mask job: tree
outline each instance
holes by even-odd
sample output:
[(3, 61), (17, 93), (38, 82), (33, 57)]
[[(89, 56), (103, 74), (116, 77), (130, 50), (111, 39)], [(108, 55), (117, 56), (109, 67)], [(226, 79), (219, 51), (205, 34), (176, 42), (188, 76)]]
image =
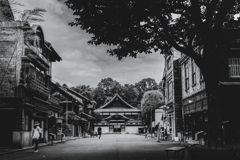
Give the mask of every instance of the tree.
[(122, 87), (120, 83), (115, 80), (111, 79), (113, 78), (108, 77), (103, 79), (98, 83), (98, 84), (96, 88), (94, 90), (94, 99), (97, 103), (97, 108), (98, 108), (105, 103), (106, 98), (108, 97), (112, 97), (115, 95), (113, 94), (120, 93), (121, 91), (121, 87)]
[(132, 84), (128, 85), (130, 84), (126, 84), (122, 86), (121, 94), (120, 95), (124, 100), (130, 104), (135, 107), (137, 107), (137, 105), (141, 102), (139, 101), (138, 100), (139, 92), (137, 88)]
[(73, 87), (69, 88), (81, 94), (90, 100), (93, 100), (94, 94), (93, 90), (95, 89), (93, 88), (92, 88), (88, 85), (77, 85), (76, 87)]
[(135, 82), (135, 87), (137, 88), (139, 92), (138, 98), (139, 102), (141, 100), (144, 93), (145, 92), (150, 90), (154, 90), (158, 89), (158, 86), (155, 80), (156, 79), (149, 78), (145, 78), (140, 81), (136, 83)]
[[(31, 42), (40, 38), (30, 29), (24, 29), (24, 35), (19, 31), (18, 31), (14, 25), (12, 27), (6, 26), (4, 22), (14, 22), (14, 18), (12, 10), (11, 5), (23, 5), (19, 3), (14, 1), (12, 1), (4, 0), (0, 0), (0, 8), (1, 6), (0, 14), (0, 41), (1, 39), (0, 46), (0, 53), (1, 51), (0, 58), (0, 96), (14, 96), (14, 92), (15, 92), (17, 88), (16, 84), (17, 84), (16, 68), (19, 66), (21, 59), (23, 53), (18, 44), (21, 43), (24, 37), (24, 44), (30, 49), (34, 50), (36, 49)], [(20, 12), (13, 10), (16, 14), (16, 12), (20, 14), (18, 22), (26, 23), (43, 21), (42, 17), (44, 12), (46, 12), (46, 10), (40, 8), (36, 8), (32, 10), (27, 10)], [(12, 37), (13, 41), (6, 40), (9, 35), (7, 33), (9, 32), (14, 32), (14, 36)], [(24, 68), (24, 62), (23, 65)]]
[[(203, 75), (205, 81), (206, 91), (208, 99), (208, 123), (209, 145), (216, 146), (222, 132), (221, 125), (221, 121), (219, 104), (218, 85), (221, 73), (220, 67), (227, 55), (224, 51), (225, 44), (239, 36), (239, 19), (234, 16), (240, 12), (239, 1), (235, 0), (152, 0), (148, 1), (132, 0), (111, 1), (95, 0), (84, 1), (72, 0), (67, 0), (65, 4), (75, 12), (72, 13), (76, 16), (75, 21), (70, 23), (71, 26), (80, 26), (81, 29), (92, 35), (91, 40), (87, 43), (98, 45), (102, 44), (111, 45), (116, 47), (107, 51), (111, 56), (115, 55), (119, 59), (129, 56), (135, 57), (140, 53), (149, 53), (160, 50), (161, 54), (171, 54), (173, 48), (192, 58), (200, 69)], [(202, 48), (202, 52), (198, 51)]]
[(105, 93), (103, 89), (104, 88), (98, 87), (94, 89), (94, 97), (93, 98), (96, 102), (97, 103), (96, 108), (98, 108), (103, 105), (106, 97)]
[(152, 134), (152, 113), (156, 108), (162, 106), (160, 105), (164, 104), (164, 97), (162, 93), (158, 90), (150, 90), (152, 91), (147, 91), (145, 92), (141, 101), (141, 106), (142, 112), (146, 114), (146, 113), (150, 113), (150, 120), (151, 136)]

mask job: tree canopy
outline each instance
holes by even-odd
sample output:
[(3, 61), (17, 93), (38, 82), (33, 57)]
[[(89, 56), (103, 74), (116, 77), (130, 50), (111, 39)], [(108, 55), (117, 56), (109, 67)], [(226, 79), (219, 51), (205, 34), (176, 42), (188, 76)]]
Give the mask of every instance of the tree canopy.
[(80, 26), (80, 28), (93, 35), (91, 39), (88, 43), (97, 45), (102, 44), (113, 45), (117, 47), (108, 51), (111, 55), (115, 55), (120, 59), (123, 57), (130, 56), (135, 57), (139, 53), (151, 53), (153, 48), (156, 51), (161, 49), (161, 53), (166, 53), (171, 52), (171, 46), (183, 53), (195, 58), (200, 56), (194, 51), (193, 46), (201, 46), (205, 43), (215, 43), (221, 40), (224, 40), (223, 33), (224, 35), (223, 29), (236, 27), (239, 21), (238, 19), (234, 19), (234, 15), (239, 13), (239, 2), (235, 0), (168, 0), (151, 0), (147, 1), (141, 0), (127, 0), (115, 1), (111, 0), (107, 1), (103, 0), (91, 0), (87, 1), (71, 0), (67, 0), (66, 5), (74, 11), (74, 15), (76, 16), (75, 21), (70, 23), (70, 25)]
[(147, 0), (123, 0), (119, 1), (109, 0), (90, 0), (86, 1), (74, 0), (66, 0), (66, 5), (73, 10), (73, 13), (76, 17), (74, 21), (69, 24), (72, 26), (80, 26), (81, 29), (92, 35), (88, 43), (96, 45), (105, 44), (113, 47), (107, 51), (110, 55), (115, 56), (120, 60), (124, 57), (135, 57), (140, 53), (151, 53), (159, 50), (163, 54), (171, 54), (174, 48), (180, 52), (192, 58), (200, 69), (204, 78), (208, 100), (208, 119), (209, 125), (208, 130), (209, 138), (213, 143), (211, 144), (216, 144), (222, 133), (221, 122), (218, 86), (222, 73), (221, 67), (228, 57), (226, 46), (236, 39), (240, 37), (239, 26), (239, 22), (240, 4), (239, 0)]

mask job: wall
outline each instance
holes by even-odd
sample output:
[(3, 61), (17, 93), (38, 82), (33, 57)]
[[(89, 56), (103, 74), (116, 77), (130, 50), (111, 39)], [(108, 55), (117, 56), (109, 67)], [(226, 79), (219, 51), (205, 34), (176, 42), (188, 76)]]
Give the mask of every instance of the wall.
[(31, 144), (31, 131), (14, 131), (13, 134), (13, 147), (18, 148), (24, 148), (30, 146), (31, 146), (32, 142)]
[(161, 126), (162, 125), (163, 127), (163, 121), (161, 120), (162, 118), (163, 115), (164, 117), (164, 110), (162, 109), (156, 109), (155, 112), (155, 123), (154, 127), (159, 121)]
[[(104, 133), (108, 133), (109, 131), (109, 127), (107, 126), (101, 126), (103, 135)], [(94, 132), (95, 130), (97, 133), (98, 129), (98, 126), (95, 126), (94, 128)]]
[(15, 96), (14, 87), (16, 87), (19, 83), (20, 77), (21, 61), (21, 57), (23, 53), (23, 30), (19, 28), (23, 25), (21, 22), (0, 22), (0, 73), (0, 82), (1, 82), (3, 78), (3, 82), (1, 86), (0, 87), (0, 95), (10, 97)]
[[(191, 59), (187, 57), (184, 61), (181, 61), (181, 72), (182, 88), (182, 99), (184, 99), (205, 89), (205, 85), (204, 81), (200, 81), (200, 70), (199, 68), (192, 59)], [(185, 63), (188, 66), (189, 70), (189, 89), (187, 90), (186, 91), (185, 84)], [(196, 68), (196, 85), (193, 86), (192, 77), (192, 63), (194, 63)]]
[(131, 133), (138, 133), (138, 128), (143, 128), (143, 126), (126, 126), (126, 132)]

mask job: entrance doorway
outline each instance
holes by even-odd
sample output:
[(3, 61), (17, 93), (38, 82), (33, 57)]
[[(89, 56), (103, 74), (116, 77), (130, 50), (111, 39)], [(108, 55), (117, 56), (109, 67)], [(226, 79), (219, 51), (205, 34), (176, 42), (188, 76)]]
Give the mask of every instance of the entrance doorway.
[(14, 110), (0, 110), (0, 126), (2, 129), (0, 133), (0, 147), (10, 147), (12, 145), (13, 131), (15, 127), (14, 125), (16, 122), (16, 118), (15, 120), (16, 115), (16, 111)]
[(121, 132), (121, 128), (114, 128), (114, 132)]

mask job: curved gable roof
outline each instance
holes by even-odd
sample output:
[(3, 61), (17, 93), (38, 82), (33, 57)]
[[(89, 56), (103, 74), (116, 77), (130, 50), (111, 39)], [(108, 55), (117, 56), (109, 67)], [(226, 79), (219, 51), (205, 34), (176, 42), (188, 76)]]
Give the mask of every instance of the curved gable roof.
[(134, 109), (136, 108), (132, 106), (121, 98), (118, 94), (114, 94), (116, 95), (107, 103), (98, 109), (104, 109), (105, 108), (118, 97), (122, 102), (132, 109)]

